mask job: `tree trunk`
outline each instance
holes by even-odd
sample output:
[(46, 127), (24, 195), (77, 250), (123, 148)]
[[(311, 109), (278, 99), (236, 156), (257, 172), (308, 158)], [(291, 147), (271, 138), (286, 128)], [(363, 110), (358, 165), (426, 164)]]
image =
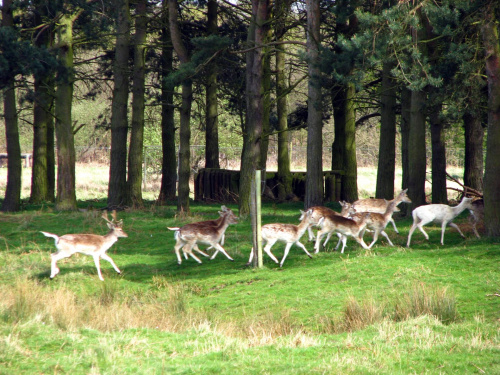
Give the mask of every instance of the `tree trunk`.
[[(251, 184), (255, 174), (255, 171), (260, 163), (260, 145), (262, 133), (263, 91), (262, 87), (263, 65), (263, 55), (262, 48), (255, 48), (247, 52), (246, 59), (247, 63), (246, 70), (246, 122), (243, 131), (243, 145), (240, 176), (239, 201), (239, 215), (245, 218), (250, 214), (250, 206)], [(252, 0), (252, 18), (248, 33), (247, 43), (249, 47), (259, 46), (263, 43), (265, 36), (264, 24), (268, 16), (268, 0)]]
[(333, 112), (334, 122), (334, 140), (332, 144), (332, 164), (331, 166), (332, 170), (345, 170), (344, 161), (345, 137), (346, 139), (345, 130), (346, 115), (345, 111), (346, 91), (344, 87), (338, 84), (332, 88), (331, 92)]
[(396, 83), (390, 72), (395, 64), (386, 62), (383, 66), (381, 93), (381, 121), (379, 147), (378, 166), (377, 172), (376, 193), (376, 198), (392, 200), (394, 196), (395, 165), (396, 161)]
[[(218, 117), (218, 112), (217, 77), (217, 65), (212, 61), (207, 67), (206, 101), (206, 134), (205, 165), (206, 168), (220, 168), (219, 157)], [(218, 5), (216, 0), (209, 0), (207, 4), (207, 31), (209, 35), (218, 35), (217, 20)]]
[[(409, 146), (410, 141), (409, 140), (410, 118), (411, 98), (411, 91), (405, 87), (401, 87), (401, 119), (400, 123), (401, 139), (401, 157), (402, 179), (402, 184), (401, 189), (407, 189), (409, 185)], [(409, 210), (409, 205), (399, 205), (401, 216), (406, 216), (412, 210)]]
[[(192, 96), (192, 81), (186, 80), (182, 85), (182, 102), (180, 112), (180, 129), (179, 152), (178, 191), (178, 198), (177, 211), (189, 213), (190, 209), (189, 204), (189, 189), (190, 167), (190, 124)], [(177, 15), (177, 0), (168, 0), (169, 4), (169, 19), (170, 31), (172, 43), (181, 64), (186, 64), (190, 62), (190, 57), (183, 43), (181, 34), (178, 26)]]
[(1, 211), (6, 212), (18, 211), (20, 208), (20, 200), (22, 185), (21, 177), (22, 175), (21, 150), (17, 116), (16, 99), (14, 84), (12, 84), (4, 92), (4, 107), (5, 129), (8, 156), (7, 183), (4, 200), (1, 207)]
[(162, 173), (161, 186), (158, 200), (160, 204), (165, 204), (167, 200), (175, 200), (177, 179), (177, 168), (175, 144), (174, 102), (173, 104), (174, 88), (166, 85), (165, 78), (173, 71), (173, 47), (171, 41), (168, 23), (168, 5), (165, 0), (163, 3), (163, 9), (165, 13), (165, 25), (162, 31), (162, 55), (161, 59), (162, 75), (161, 98), (162, 104), (162, 116), (161, 120), (162, 134)]
[(132, 206), (143, 207), (142, 193), (143, 171), (143, 154), (144, 132), (145, 88), (145, 48), (147, 33), (146, 27), (147, 19), (147, 4), (146, 0), (138, 0), (136, 6), (134, 49), (133, 86), (132, 91), (133, 95), (132, 100), (132, 124), (130, 144), (129, 149), (128, 172), (128, 201)]
[(113, 208), (124, 204), (126, 197), (127, 136), (128, 130), (128, 116), (129, 72), (128, 64), (129, 58), (130, 20), (129, 0), (115, 0), (118, 15), (116, 22), (117, 32), (116, 39), (114, 64), (113, 68), (114, 84), (111, 114), (111, 144), (110, 167), (110, 174), (108, 188), (108, 208)]
[(355, 88), (354, 84), (347, 84), (346, 90), (345, 115), (345, 135), (344, 164), (344, 174), (342, 182), (341, 197), (348, 202), (353, 202), (358, 199), (357, 176), (356, 140), (356, 129), (355, 125), (356, 121), (355, 114), (355, 104), (354, 100), (355, 94)]
[(55, 97), (55, 120), (57, 156), (57, 185), (56, 210), (76, 210), (75, 160), (76, 162), (72, 116), (73, 84), (74, 84), (73, 47), (73, 24), (80, 13), (62, 16), (59, 21), (58, 32), (59, 60), (64, 69), (58, 73), (57, 80), (57, 85)]
[(321, 44), (320, 29), (320, 13), (319, 0), (306, 0), (307, 18), (307, 50), (309, 79), (308, 84), (308, 108), (307, 131), (307, 159), (306, 168), (307, 168), (305, 197), (304, 206), (306, 208), (323, 204), (324, 190), (322, 160), (322, 106), (321, 83), (321, 72), (318, 64), (319, 56), (319, 49)]
[[(1, 211), (5, 212), (18, 211), (20, 207), (20, 200), (22, 185), (21, 177), (22, 173), (21, 152), (17, 113), (15, 88), (14, 77), (13, 82), (6, 88), (3, 95), (5, 131), (8, 157), (7, 184), (4, 200), (1, 207)], [(13, 27), (12, 3), (11, 0), (4, 0), (2, 10), (2, 18), (1, 27)]]
[[(276, 49), (276, 100), (278, 128), (278, 154), (277, 158), (278, 168), (277, 174), (278, 184), (278, 199), (283, 200), (292, 195), (292, 179), (290, 163), (290, 133), (288, 130), (287, 117), (288, 113), (287, 94), (287, 85), (285, 73), (285, 50), (284, 45), (277, 44)], [(276, 31), (277, 41), (283, 41), (284, 34), (285, 18), (289, 11), (289, 7), (287, 6), (286, 2), (282, 0), (278, 0), (276, 3), (277, 14), (276, 19)]]
[(483, 191), (483, 151), (484, 129), (482, 125), (480, 117), (468, 111), (463, 115), (464, 127), (465, 148), (464, 173), (464, 185), (479, 191)]
[(412, 91), (411, 97), (410, 112), (408, 155), (409, 170), (408, 179), (408, 195), (413, 202), (409, 205), (411, 210), (426, 203), (425, 194), (426, 164), (425, 124), (425, 110), (426, 94), (422, 89), (417, 91)]
[[(34, 131), (33, 140), (33, 155), (32, 174), (30, 202), (36, 204), (48, 201), (52, 203), (55, 199), (55, 177), (54, 140), (54, 80), (52, 74), (34, 73), (34, 80), (33, 126)], [(53, 38), (52, 29), (41, 31), (35, 41), (35, 45), (40, 48), (51, 48), (53, 44)], [(36, 1), (35, 24), (40, 25), (44, 22), (42, 17), (46, 16), (45, 6)]]
[(437, 203), (448, 204), (446, 181), (446, 168), (447, 164), (446, 155), (446, 149), (444, 135), (444, 124), (440, 117), (442, 108), (442, 104), (440, 103), (431, 108), (429, 116), (431, 134), (432, 156), (432, 163), (431, 161), (432, 169), (432, 203)]
[(178, 194), (178, 201), (177, 210), (180, 212), (190, 213), (189, 196), (189, 182), (191, 169), (190, 166), (190, 139), (191, 135), (190, 128), (191, 109), (192, 97), (192, 81), (187, 81), (182, 84), (182, 100), (180, 112), (180, 119), (179, 160), (179, 168), (178, 175), (179, 179)]
[(500, 122), (500, 42), (498, 20), (494, 18), (498, 11), (498, 3), (492, 2), (485, 8), (485, 24), (482, 29), (483, 40), (486, 56), (486, 71), (488, 79), (488, 118), (487, 149), (484, 180), (484, 205), (485, 225), (488, 236), (493, 237), (500, 237)]

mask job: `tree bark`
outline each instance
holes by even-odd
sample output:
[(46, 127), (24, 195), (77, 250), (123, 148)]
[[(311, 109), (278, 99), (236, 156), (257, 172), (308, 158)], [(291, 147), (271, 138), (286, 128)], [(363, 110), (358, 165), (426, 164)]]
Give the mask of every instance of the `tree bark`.
[(145, 88), (145, 55), (147, 31), (146, 29), (147, 23), (147, 0), (138, 0), (136, 6), (134, 49), (133, 84), (132, 91), (133, 95), (132, 100), (132, 126), (129, 150), (128, 171), (128, 178), (127, 182), (128, 188), (128, 201), (132, 206), (143, 207), (142, 193), (143, 171), (143, 154), (144, 132)]
[[(33, 158), (30, 202), (36, 204), (44, 202), (53, 202), (55, 199), (55, 166), (54, 143), (54, 81), (53, 74), (34, 73), (34, 82), (33, 125), (34, 130), (33, 141)], [(35, 41), (35, 45), (40, 48), (51, 48), (53, 41), (52, 29), (41, 31)], [(37, 1), (35, 4), (37, 10), (35, 24), (39, 25), (43, 23), (42, 17), (46, 15), (45, 4), (41, 4)]]
[[(191, 105), (192, 101), (192, 84), (191, 80), (187, 80), (182, 83), (182, 100), (180, 112), (180, 129), (179, 152), (178, 189), (178, 196), (177, 211), (189, 213), (190, 209), (189, 202), (190, 155), (190, 138), (191, 134), (190, 129)], [(181, 64), (189, 63), (190, 57), (183, 43), (177, 20), (177, 0), (168, 0), (169, 4), (169, 19), (170, 31), (172, 43)]]
[(80, 13), (70, 14), (60, 17), (58, 29), (59, 60), (64, 69), (57, 74), (57, 85), (55, 97), (55, 123), (57, 155), (57, 184), (56, 209), (61, 211), (68, 210), (76, 210), (76, 198), (75, 165), (76, 161), (72, 117), (72, 106), (74, 77), (73, 54), (73, 24)]
[[(218, 106), (217, 83), (217, 65), (213, 62), (207, 66), (206, 102), (206, 138), (205, 161), (205, 168), (220, 168), (219, 157), (218, 117)], [(207, 31), (209, 35), (218, 35), (217, 18), (218, 6), (216, 0), (209, 0), (207, 4)]]
[(162, 116), (161, 120), (162, 136), (162, 173), (161, 186), (158, 200), (160, 204), (165, 204), (167, 200), (175, 200), (177, 179), (177, 167), (175, 143), (174, 102), (173, 104), (174, 88), (166, 84), (166, 78), (173, 70), (173, 47), (171, 42), (170, 33), (168, 22), (168, 4), (164, 0), (163, 5), (165, 25), (162, 30), (162, 53), (161, 60), (162, 74), (161, 99)]
[[(12, 81), (5, 90), (3, 95), (5, 131), (6, 138), (8, 159), (7, 180), (6, 190), (4, 200), (1, 207), (1, 211), (5, 212), (18, 211), (20, 206), (22, 183), (21, 179), (22, 173), (21, 152), (17, 113), (15, 86), (15, 81), (13, 77)], [(2, 18), (1, 27), (13, 27), (12, 0), (4, 0), (2, 8)]]
[(500, 42), (498, 21), (495, 17), (499, 10), (497, 2), (490, 2), (485, 10), (485, 23), (482, 29), (483, 42), (486, 55), (486, 72), (488, 79), (488, 119), (487, 148), (484, 181), (484, 206), (485, 224), (487, 235), (491, 237), (500, 237)]
[(425, 91), (421, 90), (412, 91), (411, 97), (409, 133), (408, 161), (409, 163), (408, 186), (408, 195), (413, 202), (409, 205), (411, 210), (426, 203), (425, 194), (426, 166), (425, 122), (425, 108), (426, 96)]
[(129, 70), (128, 66), (129, 56), (130, 32), (130, 13), (128, 0), (115, 0), (116, 9), (118, 13), (116, 23), (117, 33), (116, 37), (114, 67), (113, 65), (114, 84), (111, 114), (111, 143), (110, 166), (110, 174), (108, 188), (108, 208), (118, 207), (125, 204), (126, 196), (127, 139), (128, 129), (128, 106), (129, 84)]
[[(405, 87), (401, 87), (401, 121), (400, 125), (401, 133), (401, 152), (402, 184), (401, 189), (407, 189), (409, 185), (409, 148), (410, 140), (409, 135), (410, 123), (411, 95), (411, 91)], [(406, 216), (409, 211), (409, 205), (399, 205), (401, 216)]]
[(383, 66), (382, 76), (381, 97), (381, 120), (378, 161), (376, 191), (376, 198), (392, 200), (394, 196), (394, 181), (395, 177), (396, 149), (396, 83), (390, 72), (395, 64), (386, 62)]
[[(287, 85), (285, 73), (285, 46), (279, 43), (276, 47), (276, 100), (278, 128), (278, 169), (277, 173), (278, 185), (278, 199), (283, 200), (292, 195), (292, 179), (290, 161), (290, 133), (288, 130), (287, 117), (288, 113), (287, 94)], [(276, 30), (275, 32), (278, 43), (283, 40), (284, 34), (285, 18), (289, 11), (289, 5), (283, 0), (278, 0), (276, 3)]]
[(437, 203), (448, 204), (447, 194), (446, 173), (447, 160), (446, 159), (446, 148), (444, 136), (444, 124), (440, 116), (442, 109), (442, 104), (440, 103), (432, 106), (430, 110), (429, 118), (431, 133), (432, 161), (431, 163), (432, 167), (432, 203)]
[(480, 117), (468, 111), (463, 115), (464, 127), (465, 148), (464, 167), (464, 185), (479, 191), (483, 191), (483, 168), (484, 164), (483, 160), (484, 156), (483, 146), (484, 136), (484, 129)]
[(252, 0), (252, 18), (248, 33), (247, 42), (249, 47), (257, 47), (247, 52), (246, 59), (247, 63), (246, 70), (246, 121), (243, 131), (243, 140), (244, 144), (242, 154), (240, 177), (239, 200), (239, 215), (245, 218), (250, 214), (250, 206), (251, 184), (253, 179), (258, 165), (260, 165), (260, 145), (262, 134), (263, 90), (262, 86), (263, 66), (263, 54), (261, 46), (265, 37), (264, 23), (266, 22), (268, 15), (268, 0)]
[(319, 57), (319, 49), (321, 44), (320, 29), (320, 13), (319, 0), (306, 0), (307, 18), (307, 50), (309, 81), (308, 82), (308, 108), (307, 131), (307, 163), (306, 188), (304, 206), (306, 208), (323, 204), (324, 190), (322, 160), (322, 106), (321, 83), (321, 71), (318, 63)]

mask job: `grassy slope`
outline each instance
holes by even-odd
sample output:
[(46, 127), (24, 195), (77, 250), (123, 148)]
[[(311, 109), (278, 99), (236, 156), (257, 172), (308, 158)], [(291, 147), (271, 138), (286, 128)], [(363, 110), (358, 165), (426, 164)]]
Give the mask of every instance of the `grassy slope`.
[[(351, 240), (344, 254), (324, 250), (311, 259), (294, 246), (282, 270), (266, 257), (264, 270), (244, 268), (251, 245), (249, 221), (229, 227), (225, 247), (236, 261), (231, 263), (222, 255), (199, 266), (191, 258), (178, 267), (173, 250), (173, 234), (165, 228), (192, 221), (175, 219), (173, 208), (153, 208), (143, 211), (121, 212), (129, 237), (121, 240), (108, 251), (124, 274), (118, 276), (106, 261), (101, 262), (105, 283), (99, 281), (91, 257), (77, 256), (60, 262), (61, 273), (52, 281), (48, 280), (53, 240), (41, 236), (40, 229), (60, 234), (79, 232), (106, 233), (98, 213), (54, 213), (47, 210), (31, 209), (22, 214), (0, 215), (0, 317), (0, 373), (142, 373), (377, 373), (500, 373), (500, 343), (498, 327), (500, 298), (486, 296), (500, 290), (499, 243), (474, 239), (469, 231), (465, 241), (451, 228), (446, 231), (444, 248), (439, 245), (440, 233), (438, 227), (429, 227), (430, 242), (425, 242), (419, 231), (414, 234), (411, 249), (404, 248), (410, 221), (398, 220), (401, 236), (388, 227), (387, 232), (397, 247), (386, 247), (385, 240), (380, 240), (372, 251), (364, 251)], [(457, 322), (445, 325), (432, 316), (421, 316), (397, 322), (391, 319), (379, 320), (363, 329), (345, 333), (341, 328), (347, 301), (354, 299), (361, 305), (373, 304), (390, 316), (396, 300), (416, 286), (445, 289), (455, 298), (459, 317)], [(265, 206), (263, 222), (297, 222), (301, 204)], [(216, 217), (217, 206), (194, 205), (197, 220)], [(282, 256), (283, 244), (272, 249), (278, 258)], [(463, 217), (457, 221), (467, 227)]]

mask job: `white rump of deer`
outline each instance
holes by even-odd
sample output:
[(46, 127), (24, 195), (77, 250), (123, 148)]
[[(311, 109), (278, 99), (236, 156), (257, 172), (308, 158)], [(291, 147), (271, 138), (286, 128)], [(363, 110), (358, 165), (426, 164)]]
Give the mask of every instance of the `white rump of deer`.
[[(393, 212), (397, 212), (401, 211), (397, 207), (401, 202), (407, 203), (411, 203), (411, 199), (407, 195), (407, 189), (403, 189), (393, 200), (378, 199), (370, 198), (358, 200), (352, 204), (352, 208), (357, 212), (372, 212), (382, 214), (386, 212), (387, 208), (391, 203), (395, 202), (395, 207)], [(397, 228), (395, 222), (391, 216), (390, 220), (396, 233), (400, 233)]]
[(182, 227), (168, 227), (169, 230), (175, 231), (176, 244), (174, 248), (178, 261), (178, 265), (182, 263), (180, 252), (181, 248), (187, 260), (188, 254), (199, 263), (203, 263), (197, 256), (193, 254), (193, 250), (207, 257), (210, 256), (198, 248), (197, 244), (205, 244), (217, 249), (209, 259), (214, 259), (219, 251), (223, 253), (228, 259), (233, 260), (221, 245), (226, 230), (230, 224), (236, 224), (239, 220), (230, 209), (222, 206), (219, 219), (199, 222), (187, 224)]
[(449, 225), (457, 229), (461, 236), (465, 239), (465, 237), (457, 225), (452, 222), (457, 216), (465, 210), (472, 208), (472, 198), (468, 198), (464, 197), (459, 205), (453, 207), (443, 204), (432, 204), (420, 206), (414, 209), (412, 213), (413, 219), (413, 224), (409, 232), (407, 244), (407, 248), (410, 246), (411, 238), (413, 233), (417, 227), (418, 227), (428, 241), (429, 237), (428, 234), (424, 231), (423, 226), (429, 223), (433, 222), (441, 224), (441, 245), (444, 245), (444, 234), (446, 226)]
[(469, 221), (472, 227), (473, 231), (477, 238), (481, 238), (477, 230), (477, 225), (478, 223), (483, 221), (484, 219), (484, 203), (483, 199), (477, 199), (472, 202), (472, 208), (469, 209), (470, 212)]
[(129, 237), (122, 229), (123, 220), (116, 222), (116, 211), (112, 211), (112, 222), (107, 218), (107, 211), (103, 213), (102, 217), (107, 221), (107, 225), (110, 230), (106, 235), (86, 234), (67, 234), (60, 237), (51, 233), (40, 231), (47, 237), (51, 237), (55, 239), (55, 244), (58, 250), (56, 253), (51, 254), (51, 272), (50, 279), (54, 278), (60, 271), (56, 264), (58, 260), (69, 257), (76, 253), (80, 253), (92, 256), (94, 260), (100, 281), (104, 281), (100, 268), (100, 258), (104, 259), (111, 263), (116, 272), (120, 274), (121, 272), (109, 255), (105, 252), (121, 237)]
[[(301, 238), (308, 228), (309, 226), (313, 224), (312, 212), (311, 208), (305, 212), (301, 210), (300, 222), (298, 225), (277, 223), (263, 225), (261, 229), (261, 234), (264, 246), (263, 250), (268, 254), (275, 263), (279, 263), (281, 268), (282, 267), (292, 245), (295, 244), (304, 250), (304, 251), (311, 259), (312, 256), (300, 241)], [(271, 251), (271, 248), (277, 241), (286, 243), (283, 257), (280, 263)], [(247, 266), (249, 265), (253, 259), (254, 253), (254, 249), (252, 248)]]
[(363, 248), (368, 249), (368, 247), (362, 237), (365, 229), (370, 219), (371, 213), (367, 212), (362, 214), (358, 223), (352, 219), (343, 217), (338, 215), (326, 216), (320, 221), (320, 230), (318, 231), (315, 246), (315, 253), (318, 253), (321, 245), (321, 239), (326, 233), (327, 237), (323, 245), (324, 247), (334, 232), (341, 236), (341, 241), (340, 240), (335, 248), (336, 251), (341, 242), (343, 244), (341, 252), (342, 254), (346, 246), (347, 237), (353, 237)]

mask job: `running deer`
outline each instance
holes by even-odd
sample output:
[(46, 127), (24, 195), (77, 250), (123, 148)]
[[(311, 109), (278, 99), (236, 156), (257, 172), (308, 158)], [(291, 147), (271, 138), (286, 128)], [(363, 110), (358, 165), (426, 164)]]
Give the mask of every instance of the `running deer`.
[(315, 238), (312, 228), (314, 226), (318, 226), (322, 218), (326, 216), (337, 215), (347, 217), (351, 208), (351, 204), (342, 200), (340, 204), (342, 208), (340, 213), (337, 212), (327, 207), (321, 206), (315, 206), (308, 209), (312, 211), (311, 221), (312, 219), (312, 224), (308, 228), (309, 241), (313, 241)]
[(200, 222), (187, 224), (182, 227), (167, 227), (175, 232), (174, 236), (177, 242), (174, 248), (178, 261), (178, 265), (182, 263), (180, 252), (181, 248), (187, 259), (187, 255), (191, 256), (197, 263), (202, 263), (200, 259), (192, 253), (194, 250), (208, 257), (208, 255), (199, 250), (197, 244), (206, 244), (216, 249), (215, 253), (209, 258), (213, 260), (219, 251), (223, 253), (228, 259), (233, 260), (220, 244), (224, 236), (226, 230), (230, 224), (235, 224), (239, 221), (230, 208), (220, 213), (221, 217), (217, 220)]
[[(386, 211), (382, 214), (378, 213), (371, 213), (370, 218), (367, 222), (366, 229), (374, 231), (372, 243), (367, 248), (371, 249), (373, 245), (377, 242), (379, 235), (382, 234), (387, 240), (390, 246), (394, 246), (389, 237), (385, 231), (386, 226), (388, 225), (396, 208), (397, 201), (393, 201), (388, 204)], [(350, 212), (352, 213), (348, 216), (357, 222), (361, 220), (363, 213)], [(361, 236), (363, 237), (364, 232)]]
[(107, 210), (102, 216), (106, 221), (109, 231), (106, 235), (86, 234), (67, 234), (60, 237), (51, 233), (40, 231), (47, 237), (51, 237), (55, 239), (55, 245), (58, 250), (56, 253), (51, 254), (51, 272), (50, 279), (54, 278), (60, 271), (56, 264), (58, 260), (69, 257), (76, 253), (80, 253), (92, 256), (94, 260), (100, 281), (104, 281), (100, 268), (100, 258), (108, 261), (112, 265), (116, 272), (120, 274), (121, 272), (109, 255), (105, 252), (121, 237), (128, 237), (127, 233), (122, 230), (123, 220), (116, 222), (116, 211), (112, 211), (112, 222), (108, 218)]
[[(277, 223), (263, 225), (261, 229), (261, 234), (263, 242), (265, 245), (263, 249), (275, 263), (279, 263), (281, 268), (282, 267), (292, 245), (295, 244), (304, 250), (304, 251), (311, 259), (312, 256), (300, 241), (301, 238), (313, 221), (311, 208), (305, 212), (301, 210), (300, 222), (298, 225)], [(280, 263), (271, 251), (271, 247), (278, 241), (287, 243), (286, 244), (283, 257)], [(254, 254), (254, 250), (252, 247), (249, 260), (247, 264), (248, 265), (252, 262)]]
[[(400, 211), (397, 207), (401, 202), (407, 203), (411, 203), (411, 199), (407, 195), (407, 189), (403, 189), (393, 200), (377, 199), (372, 198), (357, 200), (352, 204), (352, 208), (357, 212), (372, 212), (377, 213), (384, 214), (389, 204), (395, 201), (395, 207), (394, 212), (398, 212)], [(395, 232), (399, 234), (399, 232), (396, 226), (395, 222), (392, 217), (388, 220), (392, 223)]]
[(337, 215), (324, 217), (319, 225), (321, 227), (317, 234), (317, 237), (315, 245), (315, 253), (318, 253), (321, 245), (321, 238), (327, 233), (327, 237), (323, 245), (324, 247), (333, 233), (341, 234), (341, 239), (335, 248), (336, 251), (341, 241), (343, 245), (341, 252), (342, 254), (346, 246), (347, 237), (349, 236), (354, 238), (364, 249), (369, 249), (362, 237), (365, 229), (370, 219), (371, 213), (367, 212), (362, 214), (359, 222), (354, 221), (353, 219), (347, 218)]
[(433, 222), (441, 224), (441, 245), (444, 245), (444, 234), (446, 226), (449, 225), (457, 229), (460, 235), (464, 238), (465, 237), (457, 225), (452, 222), (460, 213), (467, 209), (472, 209), (472, 198), (468, 198), (464, 197), (459, 205), (453, 207), (443, 204), (432, 204), (420, 206), (414, 209), (412, 213), (413, 219), (413, 224), (409, 232), (407, 246), (408, 248), (410, 246), (411, 238), (413, 233), (417, 227), (418, 227), (428, 241), (429, 237), (428, 234), (424, 231), (423, 226), (429, 223)]
[(477, 238), (481, 238), (477, 230), (477, 225), (478, 223), (483, 221), (484, 219), (484, 203), (483, 199), (477, 199), (472, 202), (472, 208), (468, 210), (470, 211), (469, 221), (472, 227), (473, 231)]

